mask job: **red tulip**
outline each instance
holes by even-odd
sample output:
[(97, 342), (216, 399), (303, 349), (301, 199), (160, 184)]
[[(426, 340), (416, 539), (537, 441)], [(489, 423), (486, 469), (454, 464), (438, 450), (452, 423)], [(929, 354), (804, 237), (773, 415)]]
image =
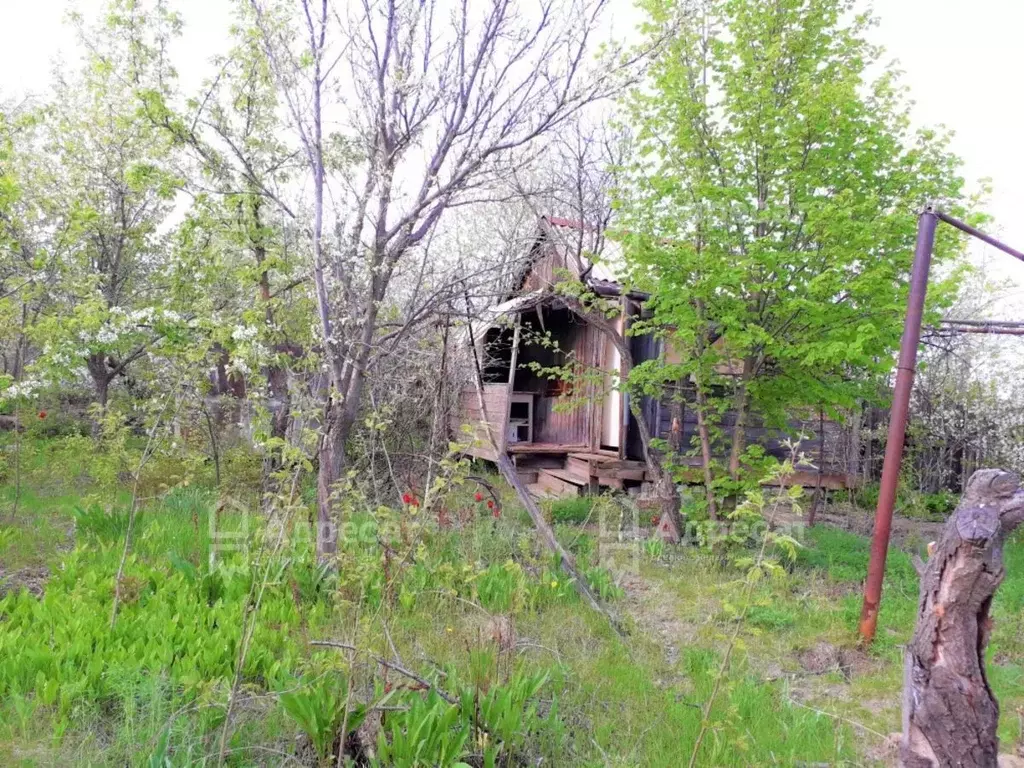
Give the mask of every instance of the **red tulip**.
[(411, 504), (414, 500), (412, 495), (408, 493), (404, 493), (402, 496), (402, 500), (404, 504)]
[(40, 410), (38, 414), (38, 418), (42, 420), (46, 418), (48, 413), (44, 410)]
[(500, 508), (496, 507), (494, 507), (492, 513), (494, 518), (496, 519), (500, 518), (501, 513)]
[(476, 502), (478, 502), (482, 501), (483, 497), (482, 493), (480, 492), (476, 492), (474, 498)]
[(487, 502), (487, 507), (490, 509), (494, 509), (494, 503), (493, 499), (489, 499)]

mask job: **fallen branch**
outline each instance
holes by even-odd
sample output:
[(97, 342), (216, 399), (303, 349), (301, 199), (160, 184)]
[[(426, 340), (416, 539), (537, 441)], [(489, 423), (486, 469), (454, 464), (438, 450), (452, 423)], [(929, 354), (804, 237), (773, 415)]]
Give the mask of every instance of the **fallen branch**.
[[(543, 542), (550, 551), (558, 557), (559, 567), (568, 574), (577, 593), (596, 611), (603, 615), (620, 636), (626, 636), (618, 620), (605, 610), (576, 566), (575, 559), (560, 545), (535, 500), (520, 479), (501, 441), (495, 437), (491, 428), (483, 393), (483, 374), (475, 343), (467, 296), (467, 321), (469, 332), (469, 341), (475, 369), (474, 384), (478, 402), (488, 440), (495, 454), (497, 467), (500, 473), (515, 492), (520, 502), (529, 515)], [(512, 366), (509, 376), (510, 381), (514, 378), (515, 370)]]
[(450, 704), (456, 704), (458, 699), (424, 678), (411, 671), (399, 664), (389, 661), (350, 644), (336, 641), (324, 640), (311, 640), (310, 645), (318, 647), (326, 647), (350, 651), (367, 655), (379, 664), (412, 680), (427, 689), (435, 691), (439, 696)]

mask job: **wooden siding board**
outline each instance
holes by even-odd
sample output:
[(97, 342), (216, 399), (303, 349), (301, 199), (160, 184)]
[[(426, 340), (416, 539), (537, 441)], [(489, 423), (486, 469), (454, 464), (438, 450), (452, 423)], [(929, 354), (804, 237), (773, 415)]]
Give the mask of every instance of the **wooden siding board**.
[(458, 441), (466, 438), (461, 426), (468, 424), (471, 428), (470, 437), (472, 444), (467, 452), (485, 458), (496, 458), (485, 424), (490, 426), (494, 438), (498, 441), (507, 421), (508, 405), (508, 391), (507, 384), (493, 383), (484, 385), (482, 396), (485, 413), (481, 410), (479, 397), (475, 387), (464, 388), (459, 394), (459, 407), (452, 417), (452, 428)]
[[(589, 385), (576, 384), (573, 393), (556, 397), (542, 396), (537, 399), (537, 440), (543, 442), (591, 445), (594, 424), (596, 400)], [(573, 357), (585, 368), (592, 368), (598, 361), (594, 340), (600, 331), (571, 314), (565, 333), (560, 341), (564, 349), (572, 352)]]
[[(768, 454), (782, 460), (789, 458), (792, 451), (785, 443), (801, 433), (806, 436), (799, 444), (797, 450), (810, 463), (816, 466), (820, 463), (823, 474), (829, 476), (828, 485), (835, 485), (835, 477), (846, 477), (850, 475), (851, 457), (854, 442), (850, 429), (842, 423), (832, 420), (826, 420), (824, 426), (824, 436), (818, 434), (820, 426), (816, 418), (791, 418), (785, 429), (766, 427), (757, 414), (751, 414), (746, 432), (748, 444), (758, 444), (763, 446)], [(683, 411), (681, 439), (684, 451), (690, 451), (697, 445), (698, 433), (695, 412), (689, 398)], [(735, 414), (726, 411), (720, 422), (721, 436), (713, 448), (714, 456), (722, 461), (727, 457), (735, 423)], [(671, 404), (667, 398), (661, 405), (657, 430), (658, 436), (668, 440), (671, 435)]]

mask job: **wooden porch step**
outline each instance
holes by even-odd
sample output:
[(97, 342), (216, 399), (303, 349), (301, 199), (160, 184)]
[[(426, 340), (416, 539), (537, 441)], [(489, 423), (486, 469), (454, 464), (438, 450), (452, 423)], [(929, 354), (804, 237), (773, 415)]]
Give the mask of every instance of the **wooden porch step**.
[(536, 469), (528, 468), (520, 468), (516, 467), (516, 473), (521, 482), (525, 485), (529, 485), (536, 484), (538, 479), (538, 472)]
[(588, 484), (588, 480), (577, 476), (564, 470), (554, 469), (543, 469), (538, 472), (538, 484), (550, 492), (560, 497), (579, 495), (582, 488)]
[(618, 457), (602, 453), (570, 452), (568, 455), (570, 459), (574, 459), (583, 462), (598, 464), (603, 467), (612, 467), (620, 469), (638, 469), (647, 467), (645, 462), (631, 459), (619, 459)]
[(615, 462), (620, 461), (617, 455), (613, 455), (608, 453), (582, 452), (573, 452), (568, 455), (572, 458), (588, 461), (609, 462)]
[(578, 444), (545, 443), (535, 442), (519, 442), (517, 443), (508, 443), (507, 448), (508, 452), (515, 454), (566, 454), (585, 450), (586, 446)]
[(585, 486), (589, 484), (589, 476), (585, 473), (577, 472), (570, 468), (563, 468), (561, 469), (550, 469), (544, 470), (561, 480), (579, 486)]
[(571, 454), (567, 460), (566, 468), (576, 475), (588, 477), (593, 474), (602, 479), (603, 484), (612, 485), (604, 480), (626, 480), (641, 481), (645, 479), (646, 468), (643, 463), (634, 461), (611, 459), (604, 457), (597, 457), (592, 454)]
[(551, 491), (538, 483), (534, 483), (526, 486), (529, 493), (536, 498), (541, 499), (554, 499), (561, 498), (563, 497)]

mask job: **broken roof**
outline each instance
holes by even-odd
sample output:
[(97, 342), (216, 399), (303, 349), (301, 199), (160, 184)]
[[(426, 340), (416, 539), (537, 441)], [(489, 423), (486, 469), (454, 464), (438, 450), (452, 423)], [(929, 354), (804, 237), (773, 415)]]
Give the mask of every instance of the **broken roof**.
[(540, 220), (538, 235), (527, 257), (523, 261), (513, 283), (516, 290), (521, 290), (528, 276), (538, 260), (544, 256), (546, 243), (562, 249), (567, 261), (578, 252), (580, 263), (572, 270), (578, 272), (581, 279), (598, 294), (605, 295), (621, 295), (623, 291), (622, 276), (626, 268), (621, 245), (615, 241), (608, 240), (601, 228), (584, 222), (553, 216), (543, 216)]

